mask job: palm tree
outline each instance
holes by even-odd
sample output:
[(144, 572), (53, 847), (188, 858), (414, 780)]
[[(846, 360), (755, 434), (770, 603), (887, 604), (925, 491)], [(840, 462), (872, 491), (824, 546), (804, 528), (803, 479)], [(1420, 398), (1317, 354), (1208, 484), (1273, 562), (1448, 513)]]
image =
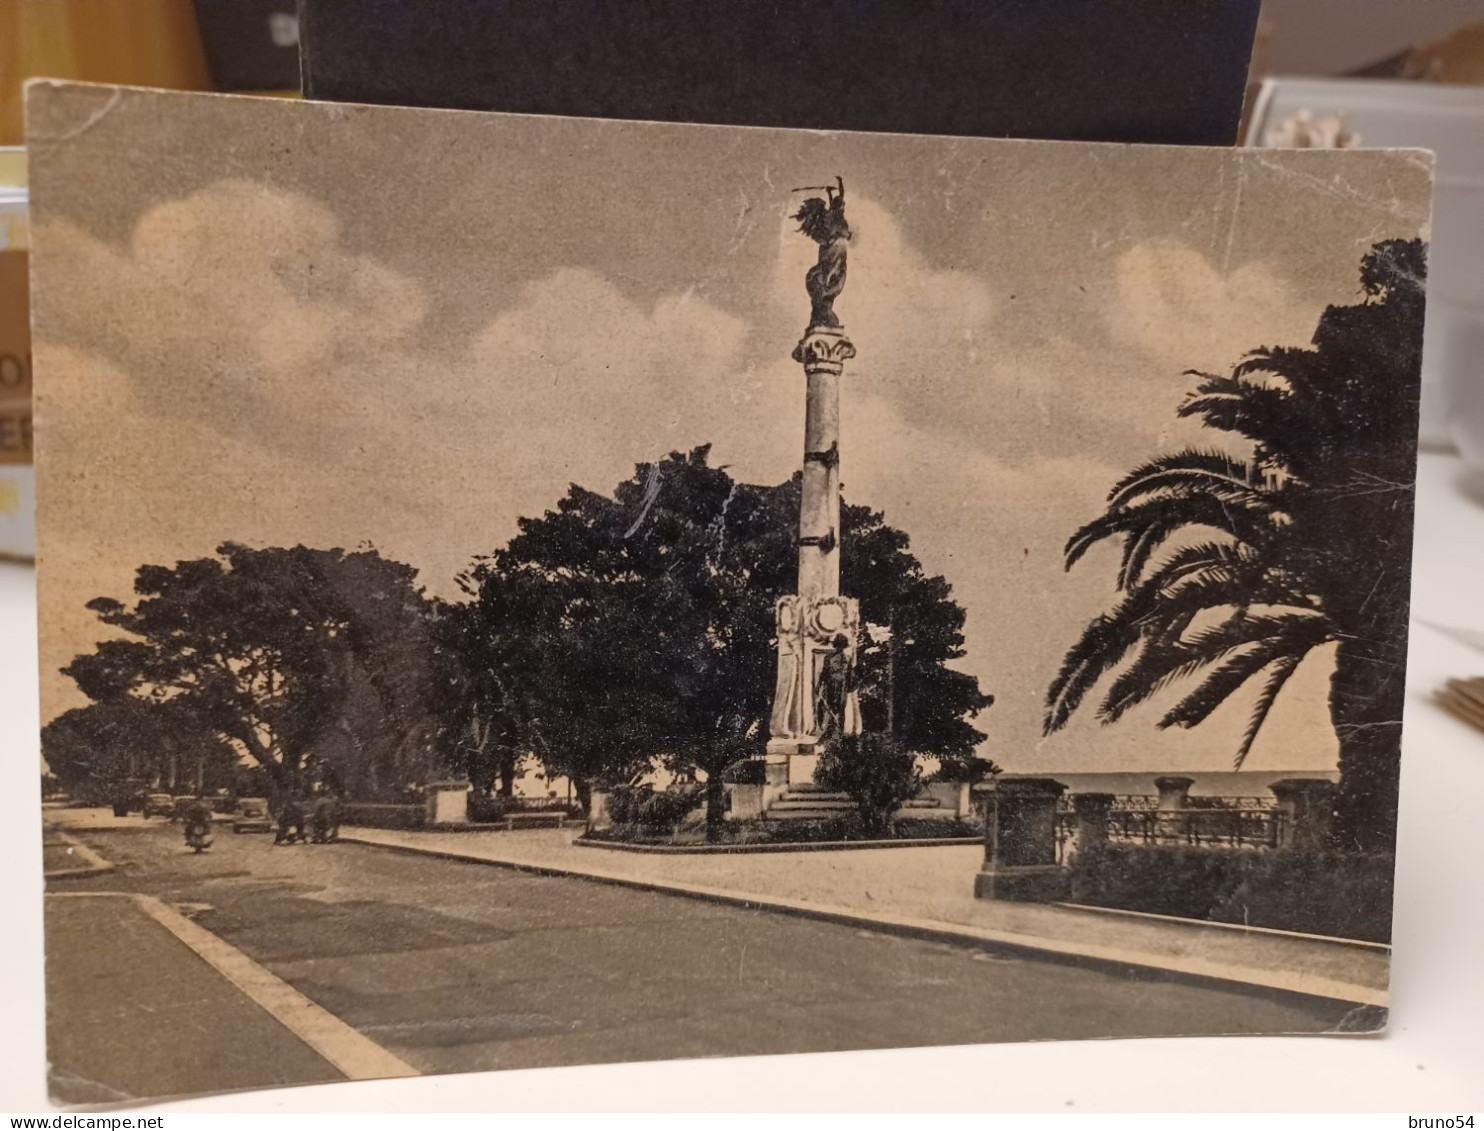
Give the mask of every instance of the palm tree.
[(1341, 779), (1335, 826), (1337, 848), (1353, 851), (1390, 851), (1394, 840), (1406, 642), (1417, 405), (1424, 306), (1425, 246), (1419, 239), (1375, 245), (1361, 263), (1362, 301), (1325, 310), (1309, 347), (1257, 349), (1226, 374), (1188, 373), (1199, 381), (1178, 412), (1229, 438), (1228, 446), (1177, 451), (1139, 466), (1112, 488), (1105, 513), (1076, 531), (1065, 548), (1068, 570), (1097, 542), (1122, 538), (1117, 604), (1091, 622), (1069, 651), (1047, 694), (1045, 731), (1061, 729), (1091, 691), (1106, 683), (1096, 717), (1106, 725), (1161, 691), (1181, 684), (1184, 695), (1157, 720), (1160, 727), (1195, 727), (1240, 688), (1256, 685), (1256, 696), (1234, 758), (1240, 768), (1286, 682), (1315, 648), (1335, 646), (1329, 705), (1340, 748)]

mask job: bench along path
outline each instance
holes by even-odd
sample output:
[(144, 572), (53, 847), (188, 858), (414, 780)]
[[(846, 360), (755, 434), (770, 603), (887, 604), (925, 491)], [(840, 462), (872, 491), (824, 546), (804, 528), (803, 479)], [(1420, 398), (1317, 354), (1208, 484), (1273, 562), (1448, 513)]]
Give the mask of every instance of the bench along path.
[(873, 928), (1032, 951), (1041, 956), (1142, 968), (1177, 975), (1299, 993), (1377, 1007), (1385, 1007), (1390, 948), (1375, 944), (1062, 905), (1009, 903), (974, 899), (972, 883), (983, 859), (980, 846), (903, 848), (869, 852), (843, 850), (757, 855), (654, 855), (613, 852), (574, 845), (572, 830), (533, 830), (527, 833), (402, 831), (346, 828), (343, 839), (389, 848), (592, 879), (852, 923)]

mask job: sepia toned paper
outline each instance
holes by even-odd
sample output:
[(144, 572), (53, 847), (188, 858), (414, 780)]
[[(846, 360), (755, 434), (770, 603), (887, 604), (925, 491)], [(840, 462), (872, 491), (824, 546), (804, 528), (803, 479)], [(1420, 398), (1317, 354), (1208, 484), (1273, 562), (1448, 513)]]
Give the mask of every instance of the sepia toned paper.
[(1384, 1025), (1431, 157), (1412, 151), (1240, 151), (788, 131), (342, 106), (41, 83), (30, 87), (50, 1057), (57, 1100), (77, 1103), (337, 1079), (646, 1059), (1105, 1036), (1358, 1032)]

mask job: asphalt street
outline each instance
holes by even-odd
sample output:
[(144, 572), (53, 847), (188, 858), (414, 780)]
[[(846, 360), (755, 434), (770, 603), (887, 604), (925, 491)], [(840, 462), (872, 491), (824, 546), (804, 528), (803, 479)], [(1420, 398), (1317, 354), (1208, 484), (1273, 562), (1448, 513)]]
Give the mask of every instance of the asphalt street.
[(1339, 1003), (1162, 981), (1135, 974), (999, 956), (993, 952), (569, 878), (542, 876), (349, 844), (272, 847), (269, 837), (221, 835), (204, 856), (186, 852), (176, 825), (154, 830), (83, 834), (82, 839), (119, 867), (110, 874), (53, 883), (47, 918), (49, 1047), (56, 1097), (73, 1102), (180, 1094), (336, 1078), (337, 1072), (169, 933), (141, 917), (130, 899), (77, 897), (88, 892), (139, 892), (159, 897), (419, 1072), (432, 1073), (605, 1062), (1065, 1038), (1324, 1031), (1341, 1024), (1349, 1008)]

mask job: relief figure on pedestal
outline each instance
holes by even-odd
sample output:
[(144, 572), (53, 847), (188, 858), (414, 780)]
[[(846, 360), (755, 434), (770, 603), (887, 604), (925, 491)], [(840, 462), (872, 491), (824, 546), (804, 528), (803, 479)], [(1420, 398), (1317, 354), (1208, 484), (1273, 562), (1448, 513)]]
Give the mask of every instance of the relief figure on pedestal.
[(815, 720), (821, 740), (837, 738), (847, 732), (847, 715), (851, 695), (855, 690), (855, 676), (854, 663), (848, 652), (849, 640), (844, 634), (834, 636), (832, 651), (826, 655), (821, 664), (815, 695)]

